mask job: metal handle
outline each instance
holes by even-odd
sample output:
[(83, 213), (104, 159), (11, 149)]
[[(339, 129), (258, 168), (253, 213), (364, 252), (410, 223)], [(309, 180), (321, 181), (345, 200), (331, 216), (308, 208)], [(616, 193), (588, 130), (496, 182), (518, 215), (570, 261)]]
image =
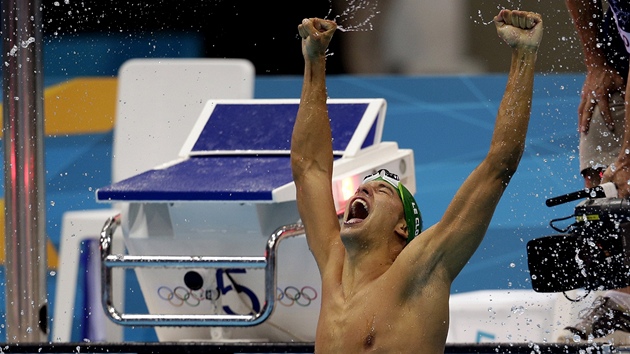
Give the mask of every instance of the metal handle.
[[(139, 326), (253, 326), (264, 322), (271, 314), (274, 308), (277, 282), (276, 265), (277, 261), (276, 252), (280, 241), (286, 238), (304, 234), (304, 227), (299, 224), (288, 225), (278, 228), (269, 238), (267, 243), (264, 257), (217, 257), (195, 256), (149, 256), (111, 255), (112, 236), (120, 223), (121, 214), (108, 219), (103, 227), (100, 238), (101, 262), (102, 303), (106, 313), (112, 321), (120, 325)], [(112, 271), (113, 267), (134, 268), (164, 268), (168, 267), (187, 268), (265, 268), (265, 302), (260, 311), (250, 315), (212, 315), (202, 314), (186, 315), (156, 314), (127, 314), (119, 312), (113, 305), (112, 286)]]

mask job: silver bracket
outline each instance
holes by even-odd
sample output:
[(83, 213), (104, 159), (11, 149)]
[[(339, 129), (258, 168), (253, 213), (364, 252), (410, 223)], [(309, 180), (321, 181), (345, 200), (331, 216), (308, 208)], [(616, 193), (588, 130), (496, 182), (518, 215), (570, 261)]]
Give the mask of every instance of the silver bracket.
[[(264, 257), (218, 257), (196, 256), (151, 256), (111, 255), (112, 238), (115, 230), (120, 224), (121, 214), (108, 219), (102, 229), (100, 238), (101, 264), (102, 303), (107, 315), (117, 324), (131, 326), (254, 326), (262, 323), (272, 314), (275, 304), (277, 277), (276, 271), (277, 257), (276, 253), (280, 241), (286, 238), (304, 234), (304, 227), (300, 224), (288, 225), (278, 228), (268, 239)], [(112, 271), (113, 267), (126, 268), (256, 268), (265, 270), (265, 302), (258, 313), (243, 315), (193, 314), (192, 315), (154, 314), (126, 314), (119, 311), (113, 306), (112, 285)]]

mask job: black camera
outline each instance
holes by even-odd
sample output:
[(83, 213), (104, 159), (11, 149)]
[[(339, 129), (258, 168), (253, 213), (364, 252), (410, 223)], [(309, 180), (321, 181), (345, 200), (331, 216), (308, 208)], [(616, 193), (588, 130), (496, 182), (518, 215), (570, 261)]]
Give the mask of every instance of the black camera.
[[(550, 222), (551, 228), (562, 233), (530, 240), (527, 244), (528, 265), (533, 289), (538, 292), (562, 292), (575, 289), (598, 290), (616, 289), (630, 285), (630, 200), (616, 197), (616, 188), (610, 183), (605, 185), (583, 190), (547, 200), (547, 205), (552, 206), (584, 198), (588, 198), (575, 206), (574, 214), (565, 218), (555, 219)], [(574, 218), (574, 222), (564, 229), (557, 228), (557, 222)]]

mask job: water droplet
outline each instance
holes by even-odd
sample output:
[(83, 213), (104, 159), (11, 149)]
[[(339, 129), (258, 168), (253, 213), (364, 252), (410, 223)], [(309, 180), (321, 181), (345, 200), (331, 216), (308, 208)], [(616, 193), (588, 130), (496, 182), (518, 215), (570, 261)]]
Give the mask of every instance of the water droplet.
[(11, 56), (16, 56), (16, 55), (18, 48), (15, 44), (9, 52), (8, 55)]
[(26, 41), (22, 41), (21, 43), (21, 47), (24, 48), (26, 48), (31, 44), (35, 42), (35, 38), (33, 37), (29, 37)]
[(511, 311), (512, 313), (517, 314), (519, 315), (524, 313), (525, 312), (525, 308), (522, 306), (512, 306)]
[[(377, 9), (378, 2), (373, 2), (369, 0), (348, 0), (346, 9), (332, 18), (337, 24), (337, 29), (342, 32), (359, 31), (370, 31), (373, 29), (371, 21), (379, 12)], [(332, 13), (332, 2), (331, 4), (330, 10), (326, 18)]]

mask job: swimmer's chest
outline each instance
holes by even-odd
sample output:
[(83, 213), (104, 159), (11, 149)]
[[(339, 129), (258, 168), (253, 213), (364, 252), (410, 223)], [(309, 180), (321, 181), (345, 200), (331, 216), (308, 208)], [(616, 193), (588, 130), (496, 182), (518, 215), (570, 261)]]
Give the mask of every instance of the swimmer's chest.
[(343, 350), (349, 352), (359, 352), (363, 351), (378, 352), (406, 352), (410, 348), (417, 348), (427, 345), (436, 345), (440, 347), (440, 338), (445, 337), (448, 330), (448, 293), (445, 297), (447, 302), (428, 299), (416, 298), (406, 301), (401, 299), (399, 293), (391, 292), (392, 288), (379, 287), (372, 289), (367, 289), (351, 297), (344, 297), (340, 291), (333, 291), (330, 297), (322, 303), (322, 310), (318, 327), (317, 344), (325, 343), (329, 350), (320, 352), (339, 352)]
[(406, 326), (410, 318), (405, 318), (405, 305), (398, 303), (391, 298), (391, 294), (382, 293), (376, 294), (363, 293), (349, 298), (334, 296), (322, 303), (322, 314), (318, 328), (318, 339), (333, 346), (329, 349), (346, 349), (352, 352), (363, 349), (372, 350), (382, 347), (390, 348), (395, 343), (395, 339), (392, 335), (400, 332), (400, 327)]

